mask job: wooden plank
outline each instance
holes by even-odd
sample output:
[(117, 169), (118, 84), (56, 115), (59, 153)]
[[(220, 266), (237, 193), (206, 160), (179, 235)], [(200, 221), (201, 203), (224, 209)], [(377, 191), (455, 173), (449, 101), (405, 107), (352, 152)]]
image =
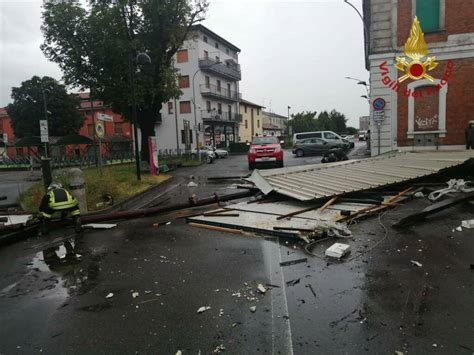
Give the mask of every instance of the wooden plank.
[(333, 197), (322, 206), (319, 210), (319, 212), (322, 212), (334, 203), (338, 198), (339, 197), (335, 196)]

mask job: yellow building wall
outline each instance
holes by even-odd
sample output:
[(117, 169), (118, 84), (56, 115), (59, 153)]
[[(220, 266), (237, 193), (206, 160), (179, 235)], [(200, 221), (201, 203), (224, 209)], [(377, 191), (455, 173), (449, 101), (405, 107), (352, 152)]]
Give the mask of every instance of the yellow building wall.
[[(263, 117), (261, 108), (241, 103), (240, 106), (240, 113), (242, 116), (242, 121), (239, 125), (239, 134), (240, 142), (250, 142), (255, 134), (261, 135), (263, 134), (262, 121)], [(253, 111), (253, 136), (252, 133), (252, 109)]]

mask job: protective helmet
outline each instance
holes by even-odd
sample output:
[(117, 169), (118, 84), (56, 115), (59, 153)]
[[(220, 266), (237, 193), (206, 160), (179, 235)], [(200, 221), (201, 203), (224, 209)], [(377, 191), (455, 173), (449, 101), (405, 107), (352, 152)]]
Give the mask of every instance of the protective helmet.
[(62, 188), (62, 184), (57, 182), (53, 182), (49, 185), (48, 190), (48, 191), (55, 190), (53, 189), (58, 189)]

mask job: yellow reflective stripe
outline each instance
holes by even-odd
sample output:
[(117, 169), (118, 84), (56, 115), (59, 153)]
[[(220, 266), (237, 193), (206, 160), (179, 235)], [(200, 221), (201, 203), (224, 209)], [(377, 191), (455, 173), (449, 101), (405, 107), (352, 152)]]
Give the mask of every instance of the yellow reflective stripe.
[(45, 217), (46, 218), (51, 218), (52, 216), (53, 215), (44, 212), (40, 212), (41, 216)]

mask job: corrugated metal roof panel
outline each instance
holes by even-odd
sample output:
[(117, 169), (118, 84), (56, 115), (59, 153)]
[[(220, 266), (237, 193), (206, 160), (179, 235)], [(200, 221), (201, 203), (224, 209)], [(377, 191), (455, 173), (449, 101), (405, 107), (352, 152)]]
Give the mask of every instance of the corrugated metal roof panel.
[(438, 151), (434, 152), (420, 152), (402, 153), (361, 160), (348, 161), (330, 164), (320, 164), (286, 168), (261, 171), (256, 169), (249, 179), (266, 194), (272, 191), (303, 201), (343, 194), (348, 192), (365, 190), (410, 180), (438, 173), (444, 169), (462, 164), (470, 159), (474, 159), (474, 151)]

